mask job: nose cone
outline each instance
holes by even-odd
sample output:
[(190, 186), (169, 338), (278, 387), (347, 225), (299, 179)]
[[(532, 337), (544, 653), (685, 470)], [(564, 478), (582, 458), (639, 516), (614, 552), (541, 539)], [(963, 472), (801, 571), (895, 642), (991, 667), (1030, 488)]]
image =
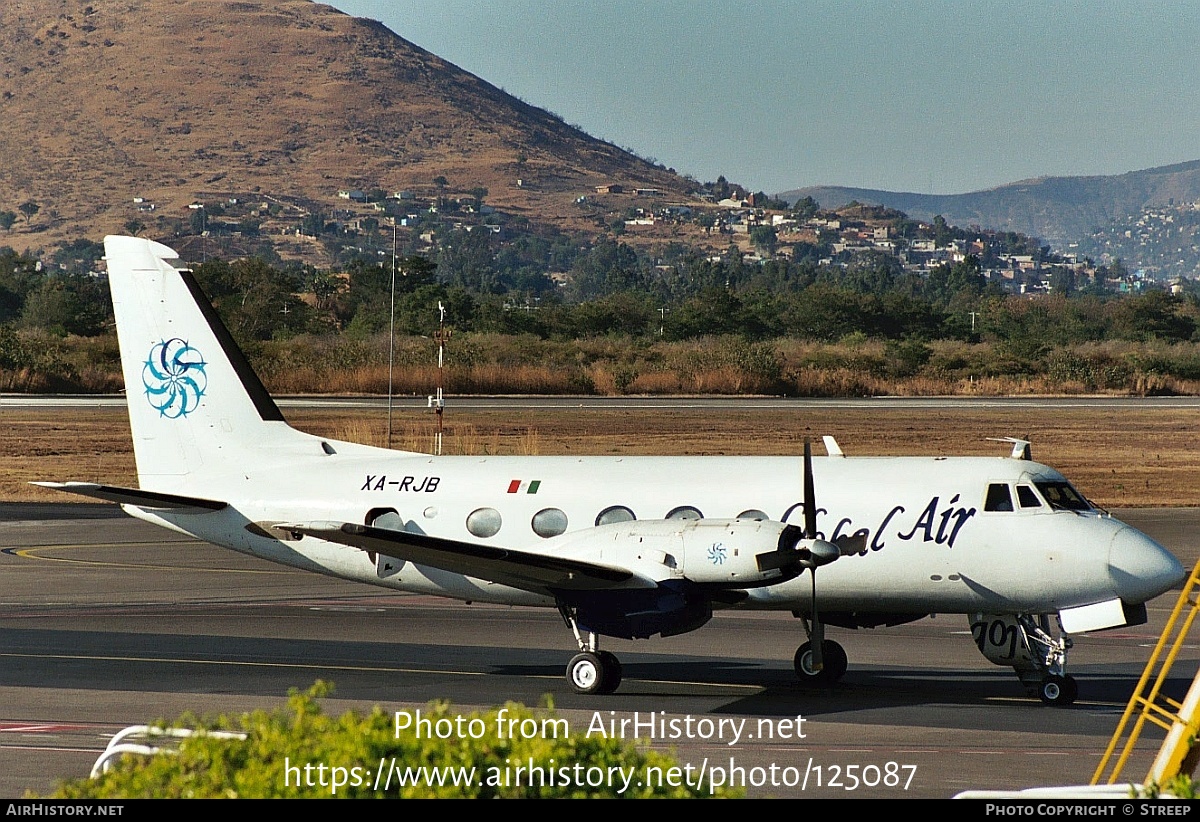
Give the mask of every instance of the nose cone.
[(1124, 527), (1115, 534), (1109, 547), (1109, 574), (1117, 594), (1122, 601), (1132, 604), (1143, 603), (1168, 590), (1183, 580), (1186, 575), (1186, 571), (1176, 557), (1156, 542), (1133, 528)]

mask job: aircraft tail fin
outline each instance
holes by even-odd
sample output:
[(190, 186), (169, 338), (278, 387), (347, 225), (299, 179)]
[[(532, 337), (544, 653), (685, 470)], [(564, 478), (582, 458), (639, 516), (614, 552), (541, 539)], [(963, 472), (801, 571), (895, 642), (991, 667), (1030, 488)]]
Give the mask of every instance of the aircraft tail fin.
[(189, 271), (176, 268), (177, 253), (166, 246), (140, 237), (108, 236), (104, 242), (140, 485), (168, 491), (183, 485), (184, 478), (226, 473), (251, 448), (317, 440), (287, 426), (285, 419)]

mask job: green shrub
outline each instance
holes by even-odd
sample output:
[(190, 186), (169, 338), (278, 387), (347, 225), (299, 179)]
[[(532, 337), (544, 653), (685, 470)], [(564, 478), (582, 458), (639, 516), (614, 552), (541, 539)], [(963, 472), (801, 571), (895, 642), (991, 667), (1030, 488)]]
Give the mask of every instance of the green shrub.
[[(286, 709), (201, 720), (191, 716), (180, 717), (175, 726), (244, 732), (245, 741), (219, 739), (198, 734), (182, 741), (176, 753), (125, 757), (102, 777), (64, 783), (54, 795), (59, 798), (345, 798), (382, 797), (420, 798), (653, 797), (678, 798), (710, 796), (709, 788), (644, 784), (647, 773), (665, 773), (676, 764), (672, 758), (634, 743), (584, 733), (584, 729), (571, 727), (548, 706), (535, 711), (514, 703), (486, 712), (460, 713), (445, 702), (431, 703), (418, 712), (389, 713), (378, 707), (366, 714), (350, 712), (334, 718), (323, 713), (317, 700), (332, 690), (320, 681), (306, 692), (291, 691)], [(416, 769), (435, 770), (442, 778), (412, 779)], [(717, 789), (714, 796), (735, 797), (739, 792)], [(626, 790), (623, 774), (633, 775)]]

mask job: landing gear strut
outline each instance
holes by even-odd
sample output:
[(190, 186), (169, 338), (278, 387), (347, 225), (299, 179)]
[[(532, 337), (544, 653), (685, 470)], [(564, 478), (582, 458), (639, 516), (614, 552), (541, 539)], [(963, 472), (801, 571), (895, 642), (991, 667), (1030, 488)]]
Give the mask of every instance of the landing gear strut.
[(572, 631), (581, 651), (571, 659), (566, 669), (566, 678), (575, 691), (582, 694), (611, 694), (618, 688), (622, 679), (622, 666), (616, 656), (610, 652), (600, 650), (598, 646), (598, 634), (589, 631), (586, 638), (581, 634), (574, 611), (565, 605), (559, 604), (560, 613)]
[(1066, 654), (1072, 644), (1070, 638), (1064, 635), (1056, 639), (1050, 632), (1049, 618), (1043, 614), (1037, 619), (1028, 615), (1018, 615), (1018, 621), (1031, 652), (1032, 661), (1042, 675), (1037, 691), (1040, 699), (1046, 704), (1056, 706), (1067, 706), (1074, 703), (1078, 695), (1078, 686), (1074, 678), (1065, 672)]

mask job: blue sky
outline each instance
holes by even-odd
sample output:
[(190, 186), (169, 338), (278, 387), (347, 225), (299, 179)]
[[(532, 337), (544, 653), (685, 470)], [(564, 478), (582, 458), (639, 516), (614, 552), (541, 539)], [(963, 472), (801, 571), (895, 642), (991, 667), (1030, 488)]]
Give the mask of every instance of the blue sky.
[(1112, 174), (1200, 158), (1200, 5), (1186, 2), (992, 2), (755, 0), (739, 3), (692, 0), (492, 0), (331, 0), (336, 9), (381, 21), (401, 36), (598, 136), (706, 182), (718, 175), (768, 193), (810, 185), (827, 184), (944, 194), (976, 190), (1037, 176)]

